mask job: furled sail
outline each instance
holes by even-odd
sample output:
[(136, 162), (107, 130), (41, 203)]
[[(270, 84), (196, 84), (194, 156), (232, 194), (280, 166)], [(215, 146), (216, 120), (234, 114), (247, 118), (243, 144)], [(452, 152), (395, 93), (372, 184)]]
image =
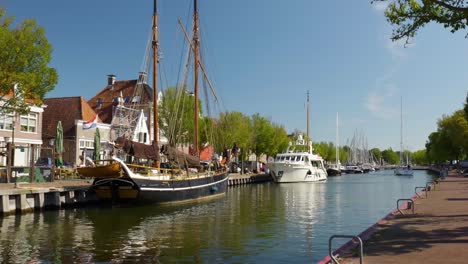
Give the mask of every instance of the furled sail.
[(139, 158), (155, 160), (160, 160), (160, 155), (159, 148), (157, 144), (153, 142), (153, 144), (151, 145), (147, 145), (142, 143), (136, 142), (126, 139), (122, 137), (118, 137), (116, 141), (117, 147), (121, 148), (124, 152), (135, 157), (135, 158)]
[(163, 145), (162, 149), (162, 153), (166, 155), (169, 161), (174, 162), (180, 164), (180, 165), (185, 164), (189, 167), (200, 167), (200, 160), (198, 157), (190, 155), (178, 150), (175, 148), (168, 145)]

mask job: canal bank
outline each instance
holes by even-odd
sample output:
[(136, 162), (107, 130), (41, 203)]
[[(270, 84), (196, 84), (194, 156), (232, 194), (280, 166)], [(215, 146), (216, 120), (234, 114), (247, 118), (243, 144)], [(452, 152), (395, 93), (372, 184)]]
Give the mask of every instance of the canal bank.
[[(465, 263), (468, 256), (466, 249), (466, 243), (468, 243), (468, 178), (455, 175), (451, 175), (438, 184), (433, 185), (430, 192), (412, 198), (413, 202), (411, 209), (402, 210), (407, 205), (400, 206), (403, 215), (396, 209), (380, 221), (359, 235), (363, 241), (364, 263), (441, 263), (445, 262), (458, 263)], [(361, 263), (358, 254), (359, 250), (357, 244), (349, 241), (334, 253), (338, 255), (340, 263)], [(328, 256), (318, 263), (331, 263), (330, 257)]]
[(92, 180), (71, 180), (69, 181), (60, 181), (40, 183), (0, 184), (0, 215), (8, 215), (18, 213), (26, 213), (48, 209), (60, 209), (66, 207), (74, 207), (97, 202), (98, 200), (94, 193), (88, 190)]
[[(26, 213), (46, 209), (60, 209), (64, 207), (74, 207), (99, 202), (94, 192), (90, 191), (89, 188), (92, 184), (92, 180), (61, 180), (59, 181), (38, 183), (0, 184), (0, 215), (7, 215), (17, 213)], [(267, 182), (272, 180), (270, 175), (266, 174), (230, 174), (228, 181), (229, 186)]]
[(183, 204), (124, 206), (84, 206), (80, 209), (44, 210), (34, 213), (10, 215), (0, 218), (0, 263), (53, 262), (59, 261), (69, 263), (110, 262), (135, 263), (139, 262), (166, 263), (182, 262), (219, 263), (316, 263), (327, 255), (328, 238), (332, 235), (343, 233), (358, 234), (393, 209), (397, 198), (412, 196), (415, 186), (423, 186), (434, 178), (425, 171), (415, 171), (414, 177), (395, 177), (392, 171), (380, 171), (367, 174), (356, 174), (331, 177), (325, 182), (306, 184), (301, 183), (281, 184), (268, 183), (235, 185), (227, 189), (226, 195), (217, 199)]

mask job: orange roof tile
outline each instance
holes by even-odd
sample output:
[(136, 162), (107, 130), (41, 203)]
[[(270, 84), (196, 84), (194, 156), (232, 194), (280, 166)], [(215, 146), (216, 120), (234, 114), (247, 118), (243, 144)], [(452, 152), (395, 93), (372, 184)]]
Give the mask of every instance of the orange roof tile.
[(75, 127), (75, 120), (91, 120), (96, 114), (84, 99), (82, 96), (78, 96), (76, 97), (50, 98), (44, 99), (44, 104), (48, 106), (44, 109), (43, 120), (43, 138), (51, 138), (55, 137), (55, 132), (58, 121), (62, 122), (63, 129), (65, 138), (74, 137), (76, 132)]
[[(102, 90), (89, 100), (88, 99), (88, 103), (94, 111), (98, 114), (100, 119), (105, 123), (110, 124), (112, 120), (113, 108), (119, 103), (114, 100), (122, 94), (123, 99), (127, 98), (131, 101), (133, 97), (136, 89), (137, 80), (125, 80), (123, 81), (116, 81), (113, 86), (108, 85)], [(143, 88), (142, 95), (139, 101), (139, 105), (145, 105), (152, 101), (152, 93), (153, 89), (148, 85), (144, 83)], [(101, 105), (99, 108), (99, 99), (101, 101)], [(126, 102), (124, 105), (131, 105)]]

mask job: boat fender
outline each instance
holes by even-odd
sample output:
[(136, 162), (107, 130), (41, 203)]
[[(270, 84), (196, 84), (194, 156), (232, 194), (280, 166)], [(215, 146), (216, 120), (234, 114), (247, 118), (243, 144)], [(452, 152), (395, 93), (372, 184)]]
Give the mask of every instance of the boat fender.
[(213, 193), (218, 191), (218, 187), (216, 186), (212, 186), (210, 190), (212, 191), (210, 192), (214, 192)]

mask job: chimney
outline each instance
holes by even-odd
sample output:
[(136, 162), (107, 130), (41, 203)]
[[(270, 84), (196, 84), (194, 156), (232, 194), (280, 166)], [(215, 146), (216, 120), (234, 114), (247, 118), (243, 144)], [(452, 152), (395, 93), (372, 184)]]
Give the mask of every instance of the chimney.
[(147, 73), (145, 72), (139, 72), (138, 81), (137, 83), (140, 84), (146, 84)]
[(107, 74), (108, 80), (108, 86), (112, 86), (111, 88), (112, 90), (116, 79), (116, 76), (112, 74), (108, 75)]

